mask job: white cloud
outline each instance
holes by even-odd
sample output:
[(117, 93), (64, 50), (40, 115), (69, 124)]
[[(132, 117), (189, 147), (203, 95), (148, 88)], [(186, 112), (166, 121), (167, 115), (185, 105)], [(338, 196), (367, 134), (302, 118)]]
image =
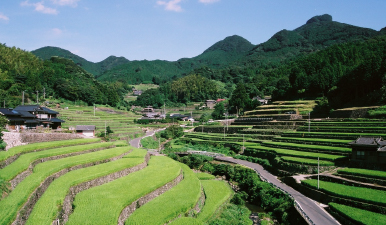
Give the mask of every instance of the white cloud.
[(29, 3), (29, 0), (27, 0), (23, 2), (22, 1), (20, 5), (23, 6), (31, 6), (35, 7), (35, 11), (46, 14), (51, 14), (55, 15), (59, 13), (58, 12), (56, 9), (44, 6), (43, 3), (44, 3), (43, 1), (35, 3)]
[(54, 3), (52, 4), (63, 6), (69, 6), (76, 7), (78, 2), (81, 0), (52, 0), (50, 1)]
[(181, 6), (178, 4), (182, 1), (180, 0), (171, 0), (167, 2), (165, 1), (157, 1), (157, 4), (160, 5), (165, 6), (165, 10), (179, 12), (183, 11), (182, 10)]
[(9, 21), (9, 18), (5, 15), (1, 13), (0, 14), (0, 20), (3, 20), (7, 22)]
[(199, 0), (199, 2), (206, 4), (210, 4), (213, 3), (218, 2), (221, 0)]

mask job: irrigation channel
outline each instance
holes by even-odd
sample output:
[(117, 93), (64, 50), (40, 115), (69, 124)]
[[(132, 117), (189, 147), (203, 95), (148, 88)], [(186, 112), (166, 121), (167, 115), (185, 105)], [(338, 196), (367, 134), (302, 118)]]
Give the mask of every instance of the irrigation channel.
[(295, 201), (295, 206), (301, 214), (308, 224), (323, 225), (336, 225), (341, 224), (336, 220), (328, 213), (321, 207), (316, 204), (316, 202), (307, 197), (290, 187), (280, 181), (274, 176), (263, 168), (261, 165), (242, 160), (235, 159), (231, 157), (215, 157), (216, 160), (234, 163), (243, 165), (251, 168), (255, 170), (260, 176), (264, 180), (272, 184), (278, 188), (292, 196)]

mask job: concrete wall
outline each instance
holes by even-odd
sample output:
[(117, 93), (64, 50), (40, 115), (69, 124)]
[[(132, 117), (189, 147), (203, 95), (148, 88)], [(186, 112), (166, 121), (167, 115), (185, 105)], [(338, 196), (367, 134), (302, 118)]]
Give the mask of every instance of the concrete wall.
[(52, 141), (65, 140), (80, 138), (81, 137), (76, 134), (68, 133), (29, 133), (9, 132), (3, 132), (4, 136), (3, 137), (4, 143), (5, 141), (7, 145), (6, 147), (6, 151), (10, 148), (21, 145), (24, 145), (30, 143), (35, 143)]

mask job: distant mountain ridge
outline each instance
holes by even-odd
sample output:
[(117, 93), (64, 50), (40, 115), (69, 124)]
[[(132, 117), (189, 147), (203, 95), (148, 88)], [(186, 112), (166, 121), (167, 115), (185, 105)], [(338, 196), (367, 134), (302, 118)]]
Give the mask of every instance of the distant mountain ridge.
[(119, 65), (129, 62), (125, 57), (110, 56), (101, 62), (95, 63), (89, 61), (67, 50), (58, 47), (46, 46), (30, 52), (44, 60), (50, 59), (52, 56), (56, 56), (64, 58), (73, 60), (77, 64), (87, 71), (97, 76), (101, 74), (105, 71), (113, 68)]
[(363, 41), (385, 32), (384, 29), (379, 32), (368, 28), (364, 28), (333, 21), (331, 15), (325, 14), (324, 15), (312, 17), (303, 25), (291, 31), (287, 30), (280, 31), (275, 34), (267, 41), (258, 45), (254, 45), (242, 37), (235, 35), (227, 37), (223, 40), (212, 45), (201, 54), (195, 57), (189, 58), (183, 58), (174, 62), (159, 60), (149, 61), (145, 60), (137, 61), (130, 61), (123, 57), (119, 57), (111, 56), (101, 62), (95, 63), (90, 62), (63, 49), (52, 47), (45, 47), (31, 52), (44, 60), (55, 55), (71, 59), (88, 71), (98, 77), (99, 80), (114, 81), (116, 80), (132, 84), (145, 81), (168, 80), (185, 75), (196, 69), (207, 67), (214, 69), (219, 69), (233, 67), (258, 67), (271, 68), (305, 55), (318, 51), (335, 44), (343, 43), (353, 41)]

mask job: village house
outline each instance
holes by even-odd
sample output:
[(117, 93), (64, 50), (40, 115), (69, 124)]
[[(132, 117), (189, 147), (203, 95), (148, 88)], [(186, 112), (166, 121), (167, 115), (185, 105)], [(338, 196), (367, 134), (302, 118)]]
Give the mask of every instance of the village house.
[(368, 167), (386, 166), (386, 142), (380, 137), (359, 137), (354, 141), (349, 143), (352, 149), (352, 153), (351, 160), (354, 163)]
[(38, 126), (47, 127), (54, 129), (61, 128), (61, 123), (65, 122), (65, 121), (57, 118), (58, 112), (49, 109), (45, 107), (42, 107), (38, 105), (22, 105), (15, 108), (16, 109), (8, 108), (0, 108), (0, 114), (6, 117), (8, 121), (7, 124), (7, 130), (14, 130), (18, 131), (22, 129), (34, 129)]

